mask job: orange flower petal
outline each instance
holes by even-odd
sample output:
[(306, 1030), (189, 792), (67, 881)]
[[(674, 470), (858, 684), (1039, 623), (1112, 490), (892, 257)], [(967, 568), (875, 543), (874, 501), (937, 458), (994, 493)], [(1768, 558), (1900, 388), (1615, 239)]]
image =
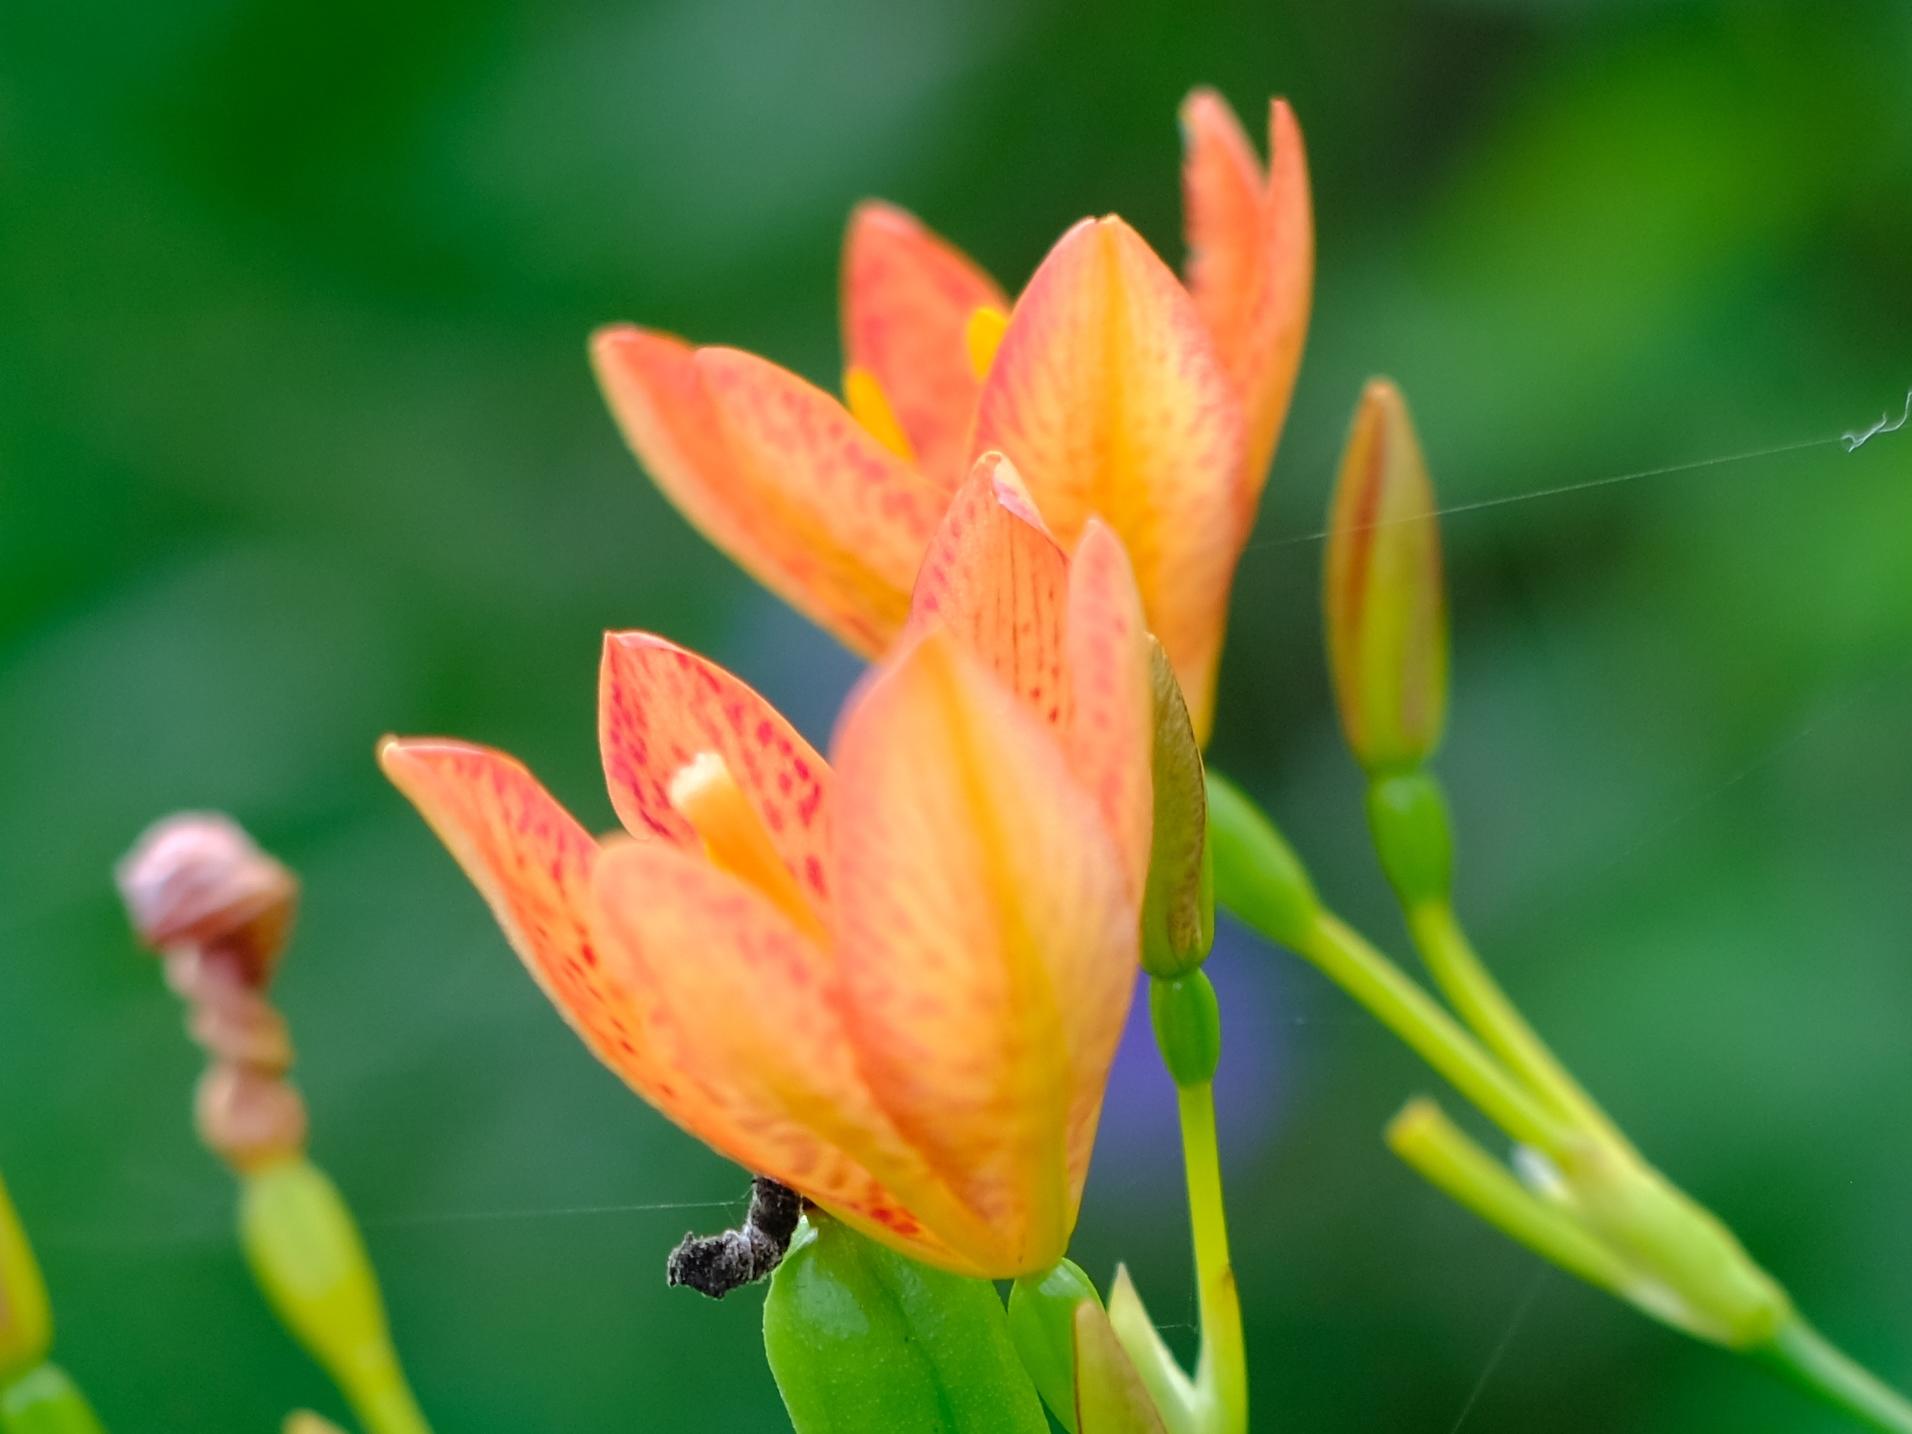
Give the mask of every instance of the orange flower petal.
[(947, 490), (964, 477), (967, 439), (981, 382), (973, 371), (966, 336), (973, 312), (982, 307), (1006, 308), (1006, 301), (993, 281), (957, 250), (924, 228), (913, 216), (888, 204), (867, 201), (853, 212), (845, 242), (842, 307), (845, 346), (850, 364), (872, 374), (897, 416), (923, 471)]
[(912, 600), (911, 628), (943, 627), (1051, 725), (1066, 721), (1068, 702), (1063, 649), (1064, 607), (1069, 581), (1069, 562), (1037, 515), (1012, 466), (999, 454), (984, 454), (957, 492), (924, 556)]
[(590, 929), (589, 878), (599, 855), (598, 844), (518, 761), (495, 750), (451, 740), (386, 738), (379, 747), (380, 766), (436, 832), (490, 906), (507, 939), (545, 993), (596, 1056), (648, 1099), (665, 1104), (679, 1093), (679, 1080), (661, 1063), (654, 1047), (654, 1023), (619, 963), (606, 960)]
[(600, 673), (599, 734), (607, 785), (620, 820), (634, 834), (654, 833), (680, 845), (695, 845), (696, 833), (670, 802), (669, 785), (678, 772), (701, 753), (716, 753), (749, 798), (789, 871), (821, 913), (827, 913), (831, 775), (824, 760), (765, 698), (723, 668), (662, 638), (641, 631), (606, 634)]
[(899, 1128), (1004, 1242), (1004, 1272), (1043, 1269), (1060, 1256), (1077, 1208), (1107, 1073), (1137, 972), (1137, 911), (1099, 812), (1068, 769), (1054, 735), (946, 633), (933, 631), (872, 679), (852, 704), (836, 742), (838, 829), (838, 957), (862, 1068)]
[(918, 557), (941, 511), (942, 495), (866, 431), (830, 396), (767, 361), (729, 349), (691, 349), (677, 340), (627, 326), (600, 331), (592, 346), (600, 382), (633, 450), (686, 518), (784, 599), (865, 655), (880, 652), (901, 628)]
[(1204, 733), (1224, 624), (1230, 579), (1246, 530), (1236, 491), (1243, 451), (1243, 419), (1237, 397), (1196, 309), (1177, 279), (1126, 224), (1113, 218), (1078, 224), (1051, 251), (1018, 302), (980, 400), (975, 448), (1000, 450), (1015, 464), (1048, 525), (1065, 547), (1073, 547), (1092, 514), (1107, 520), (1128, 548), (1153, 629), (1170, 655)]
[(1101, 809), (1120, 850), (1138, 903), (1147, 879), (1153, 834), (1152, 776), (1153, 702), (1148, 631), (1134, 577), (1121, 543), (1104, 523), (1091, 519), (1069, 567), (1067, 657), (1072, 696), (1068, 735), (1071, 765)]
[(995, 1239), (901, 1138), (866, 1086), (844, 1027), (838, 979), (830, 958), (753, 888), (686, 852), (655, 842), (614, 842), (606, 847), (595, 872), (595, 925), (606, 945), (656, 997), (675, 1037), (667, 1053), (673, 1065), (706, 1073), (712, 1106), (687, 1124), (690, 1131), (750, 1170), (770, 1175), (903, 1252), (970, 1273), (987, 1273)]
[(1185, 100), (1181, 113), (1185, 152), (1183, 176), (1188, 287), (1241, 397), (1248, 426), (1240, 496), (1251, 516), (1276, 449), (1301, 359), (1310, 312), (1313, 275), (1313, 224), (1304, 146), (1293, 112), (1284, 100), (1272, 101), (1269, 126), (1271, 163), (1267, 176), (1232, 110), (1216, 92), (1199, 88)]

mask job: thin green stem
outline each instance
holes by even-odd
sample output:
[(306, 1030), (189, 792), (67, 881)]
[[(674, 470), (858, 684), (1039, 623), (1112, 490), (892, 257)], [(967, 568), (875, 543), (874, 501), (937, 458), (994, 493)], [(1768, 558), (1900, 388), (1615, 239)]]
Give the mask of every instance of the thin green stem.
[(1459, 1204), (1566, 1271), (1624, 1298), (1637, 1283), (1622, 1260), (1568, 1212), (1534, 1194), (1457, 1126), (1429, 1099), (1410, 1101), (1385, 1132), (1391, 1149), (1428, 1181)]
[(1510, 1075), (1426, 990), (1333, 913), (1323, 910), (1299, 933), (1296, 949), (1407, 1044), (1458, 1091), (1513, 1138), (1552, 1155), (1561, 1152), (1573, 1137), (1568, 1127)]
[(1783, 1327), (1770, 1344), (1754, 1351), (1756, 1357), (1797, 1385), (1873, 1429), (1892, 1434), (1912, 1434), (1912, 1404), (1831, 1344), (1804, 1320), (1796, 1318)]
[(1201, 1327), (1201, 1348), (1195, 1383), (1202, 1410), (1200, 1427), (1204, 1434), (1245, 1434), (1248, 1428), (1246, 1359), (1239, 1295), (1228, 1246), (1212, 1082), (1178, 1086), (1178, 1097), (1197, 1280)]
[(1598, 1139), (1631, 1153), (1632, 1148), (1618, 1128), (1564, 1067), (1494, 979), (1462, 929), (1449, 900), (1422, 901), (1405, 912), (1411, 935), (1438, 987), (1464, 1021), (1509, 1070), (1565, 1120)]

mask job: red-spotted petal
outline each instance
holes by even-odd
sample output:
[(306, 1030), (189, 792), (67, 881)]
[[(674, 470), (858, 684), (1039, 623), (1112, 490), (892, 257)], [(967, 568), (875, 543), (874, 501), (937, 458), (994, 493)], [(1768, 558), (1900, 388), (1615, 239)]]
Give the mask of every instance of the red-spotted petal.
[(1067, 767), (1053, 734), (949, 636), (934, 630), (877, 674), (854, 700), (838, 736), (838, 957), (850, 1013), (848, 1025), (876, 1095), (905, 1135), (1006, 1243), (1007, 1264), (1018, 1270), (1044, 1269), (1060, 1255), (1074, 1221), (1107, 1072), (1136, 978), (1137, 910), (1100, 814)]
[(1180, 111), (1185, 149), (1183, 177), (1188, 287), (1243, 401), (1248, 433), (1241, 487), (1242, 501), (1251, 517), (1283, 426), (1305, 342), (1313, 279), (1313, 225), (1304, 146), (1292, 110), (1283, 100), (1272, 101), (1269, 126), (1271, 162), (1266, 175), (1232, 110), (1215, 92), (1199, 88), (1188, 97)]
[(1072, 768), (1102, 810), (1120, 850), (1138, 902), (1146, 881), (1153, 833), (1152, 757), (1153, 703), (1147, 626), (1129, 560), (1115, 534), (1097, 519), (1090, 521), (1071, 563), (1068, 578), (1067, 660), (1072, 696), (1067, 738)]
[(711, 539), (778, 594), (861, 653), (879, 653), (901, 629), (918, 558), (940, 514), (944, 498), (935, 488), (855, 422), (835, 399), (771, 363), (731, 349), (692, 350), (673, 339), (626, 326), (602, 331), (592, 345), (600, 381), (633, 450), (671, 500)]
[(492, 909), (506, 937), (535, 980), (595, 1055), (653, 1103), (668, 1107), (685, 1094), (687, 1083), (659, 1059), (653, 1005), (633, 986), (620, 962), (608, 961), (590, 929), (590, 878), (600, 850), (597, 843), (518, 761), (492, 749), (448, 740), (387, 738), (378, 749), (381, 768), (434, 829)]
[(1012, 466), (999, 454), (984, 454), (958, 490), (924, 556), (912, 601), (912, 629), (942, 626), (1050, 724), (1062, 725), (1069, 714), (1063, 647), (1069, 561), (1041, 521)]
[(1001, 450), (1015, 464), (1051, 531), (1071, 549), (1092, 515), (1108, 521), (1128, 549), (1152, 628), (1167, 650), (1205, 732), (1232, 573), (1246, 530), (1236, 492), (1245, 439), (1240, 404), (1197, 310), (1175, 277), (1128, 226), (1113, 217), (1077, 225), (1055, 246), (1018, 302), (980, 399), (975, 447)]
[(879, 202), (865, 202), (853, 213), (844, 245), (842, 309), (845, 347), (849, 362), (868, 371), (879, 384), (906, 435), (922, 471), (947, 490), (964, 476), (967, 439), (980, 386), (964, 339), (971, 317), (979, 308), (1006, 309), (1008, 303), (994, 282), (967, 258), (899, 208)]
[(669, 801), (672, 778), (700, 753), (717, 754), (748, 796), (783, 861), (820, 913), (827, 912), (831, 774), (824, 760), (767, 700), (722, 667), (651, 633), (627, 632), (606, 634), (600, 675), (599, 734), (607, 785), (620, 820), (634, 835), (654, 834), (695, 849), (696, 833)]
[(691, 1132), (754, 1172), (772, 1175), (871, 1235), (917, 1257), (971, 1274), (1006, 1273), (993, 1265), (994, 1238), (899, 1136), (862, 1077), (844, 1027), (840, 992), (831, 959), (754, 889), (680, 849), (656, 843), (618, 842), (606, 847), (595, 874), (596, 925), (606, 945), (654, 995), (669, 1018), (671, 1063), (705, 1073), (706, 1105), (684, 1121)]

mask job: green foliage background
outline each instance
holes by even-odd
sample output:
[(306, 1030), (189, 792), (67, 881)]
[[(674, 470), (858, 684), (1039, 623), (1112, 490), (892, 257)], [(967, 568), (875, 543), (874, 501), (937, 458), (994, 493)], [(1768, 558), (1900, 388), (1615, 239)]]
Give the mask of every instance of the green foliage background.
[[(1836, 435), (1898, 405), (1912, 374), (1912, 13), (1903, 5), (1466, 0), (1164, 6), (811, 4), (10, 0), (0, 14), (0, 1160), (54, 1283), (62, 1353), (117, 1430), (268, 1430), (291, 1404), (337, 1405), (261, 1310), (228, 1237), (229, 1184), (187, 1128), (195, 1055), (109, 898), (108, 865), (148, 818), (183, 804), (230, 808), (306, 875), (310, 901), (282, 984), (323, 1159), (363, 1212), (415, 1382), (444, 1430), (778, 1429), (783, 1421), (755, 1343), (756, 1297), (708, 1307), (660, 1285), (667, 1244), (729, 1208), (581, 1212), (579, 1207), (735, 1201), (744, 1182), (596, 1070), (529, 985), (449, 861), (371, 765), (381, 730), (458, 732), (518, 751), (596, 824), (611, 822), (593, 767), (593, 673), (601, 628), (650, 626), (724, 658), (823, 736), (854, 665), (686, 532), (619, 448), (582, 360), (589, 327), (624, 317), (765, 351), (826, 382), (835, 374), (835, 250), (847, 206), (870, 192), (910, 205), (1016, 285), (1070, 220), (1115, 209), (1178, 254), (1174, 105), (1191, 82), (1214, 81), (1251, 115), (1277, 90), (1298, 102), (1316, 173), (1321, 259), (1314, 338), (1273, 486), (1238, 588), (1215, 760), (1272, 804), (1334, 895), (1398, 948), (1326, 697), (1317, 631), (1318, 528), (1343, 424), (1364, 375), (1389, 371), (1413, 399), (1444, 499), (1461, 505)], [(1442, 765), (1456, 794), (1466, 907), (1509, 986), (1648, 1150), (1735, 1225), (1829, 1331), (1902, 1385), (1912, 1381), (1912, 758), (1912, 431), (1852, 454), (1818, 446), (1457, 514), (1447, 524), (1456, 624), (1455, 721)], [(1380, 1146), (1378, 1126), (1429, 1075), (1290, 959), (1238, 942), (1217, 967), (1232, 1031), (1231, 1189), (1263, 1425), (1325, 1432), (1833, 1430), (1793, 1395), (1539, 1267), (1418, 1185)], [(1184, 1320), (1189, 1279), (1157, 1085), (1141, 1060), (1119, 1080), (1077, 1253), (1101, 1277), (1125, 1255), (1164, 1321)]]

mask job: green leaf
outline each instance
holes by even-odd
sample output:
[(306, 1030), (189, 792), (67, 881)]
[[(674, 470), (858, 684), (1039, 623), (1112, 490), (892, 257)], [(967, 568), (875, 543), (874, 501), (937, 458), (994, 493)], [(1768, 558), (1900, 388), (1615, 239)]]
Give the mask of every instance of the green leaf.
[(1039, 1398), (1010, 1341), (1002, 1301), (991, 1283), (938, 1271), (901, 1256), (826, 1218), (813, 1216), (773, 1278), (763, 1317), (766, 1355), (797, 1434), (1047, 1434)]

